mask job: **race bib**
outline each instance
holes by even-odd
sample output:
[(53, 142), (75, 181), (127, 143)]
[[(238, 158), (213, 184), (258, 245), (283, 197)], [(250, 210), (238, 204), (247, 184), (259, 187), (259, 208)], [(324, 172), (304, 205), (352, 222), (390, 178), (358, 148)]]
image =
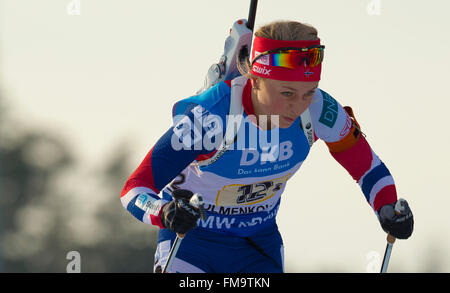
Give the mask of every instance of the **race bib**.
[(243, 184), (231, 184), (223, 187), (218, 193), (216, 200), (216, 206), (224, 206), (247, 205), (251, 205), (265, 201), (269, 199), (275, 195), (278, 191), (282, 189), (287, 181), (291, 175), (291, 173), (282, 177), (266, 181), (263, 181), (247, 185)]

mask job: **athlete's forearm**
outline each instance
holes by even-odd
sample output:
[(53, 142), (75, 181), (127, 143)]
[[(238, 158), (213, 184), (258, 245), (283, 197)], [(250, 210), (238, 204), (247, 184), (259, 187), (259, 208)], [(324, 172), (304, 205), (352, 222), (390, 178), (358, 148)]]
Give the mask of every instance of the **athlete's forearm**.
[(395, 203), (397, 199), (397, 195), (394, 181), (392, 176), (385, 165), (373, 151), (364, 136), (360, 136), (356, 142), (352, 147), (340, 152), (329, 151), (332, 155), (348, 172), (352, 176), (354, 180), (358, 182), (367, 201), (376, 212), (384, 205), (387, 204)]

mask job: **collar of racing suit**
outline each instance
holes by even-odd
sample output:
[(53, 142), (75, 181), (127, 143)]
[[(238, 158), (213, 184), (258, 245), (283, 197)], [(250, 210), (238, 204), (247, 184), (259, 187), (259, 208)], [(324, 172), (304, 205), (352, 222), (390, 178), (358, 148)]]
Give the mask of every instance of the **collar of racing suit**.
[(245, 111), (247, 115), (255, 115), (252, 101), (251, 96), (251, 82), (249, 78), (243, 90), (242, 97), (242, 103)]

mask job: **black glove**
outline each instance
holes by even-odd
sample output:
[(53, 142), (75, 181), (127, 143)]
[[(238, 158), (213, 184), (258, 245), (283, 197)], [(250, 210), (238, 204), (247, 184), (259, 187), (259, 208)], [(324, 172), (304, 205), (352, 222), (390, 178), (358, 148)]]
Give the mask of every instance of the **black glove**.
[(406, 239), (410, 237), (413, 231), (414, 222), (412, 213), (407, 202), (403, 199), (399, 199), (395, 204), (387, 204), (380, 208), (379, 213), (379, 219), (383, 230), (396, 238), (401, 239)]
[(197, 226), (197, 220), (200, 218), (201, 214), (199, 209), (189, 204), (189, 201), (193, 195), (192, 191), (181, 189), (175, 189), (172, 193), (174, 200), (164, 205), (161, 215), (161, 221), (163, 226), (175, 232), (180, 234), (184, 234)]

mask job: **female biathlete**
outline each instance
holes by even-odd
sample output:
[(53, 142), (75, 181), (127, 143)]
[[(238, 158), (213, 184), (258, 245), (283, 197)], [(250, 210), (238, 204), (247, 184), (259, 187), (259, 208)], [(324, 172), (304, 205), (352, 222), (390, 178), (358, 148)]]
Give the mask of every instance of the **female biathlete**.
[[(261, 27), (255, 32), (250, 58), (238, 64), (241, 75), (233, 79), (221, 82), (201, 93), (179, 101), (173, 107), (173, 125), (156, 143), (127, 181), (121, 193), (121, 202), (130, 213), (142, 222), (160, 227), (154, 267), (154, 272), (161, 272), (167, 262), (169, 253), (177, 233), (186, 234), (167, 272), (197, 272), (218, 273), (235, 272), (250, 273), (283, 272), (283, 243), (276, 222), (276, 216), (286, 183), (302, 165), (314, 141), (321, 139), (326, 143), (333, 158), (342, 165), (359, 185), (367, 201), (374, 211), (384, 231), (397, 238), (407, 239), (413, 232), (413, 215), (405, 202), (400, 213), (394, 209), (397, 199), (394, 181), (388, 169), (368, 144), (350, 108), (341, 106), (332, 96), (318, 87), (324, 50), (315, 28), (298, 22), (288, 21), (277, 21)], [(194, 193), (200, 194), (204, 201), (203, 210), (189, 202)]]

